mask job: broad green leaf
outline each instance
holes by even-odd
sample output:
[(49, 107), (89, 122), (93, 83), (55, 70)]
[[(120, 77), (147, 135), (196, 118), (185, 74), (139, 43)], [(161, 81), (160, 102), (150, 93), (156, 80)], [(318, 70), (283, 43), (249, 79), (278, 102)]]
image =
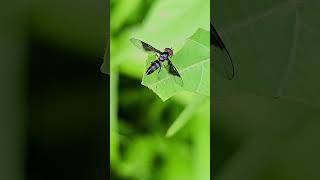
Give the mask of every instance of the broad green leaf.
[[(173, 63), (179, 72), (181, 76), (184, 84), (180, 86), (176, 79), (177, 77), (170, 75), (163, 67), (159, 74), (158, 72), (159, 70), (150, 75), (144, 75), (143, 77), (142, 84), (149, 88), (153, 91), (164, 101), (179, 92), (184, 91), (188, 91), (207, 96), (210, 96), (210, 43), (209, 45), (210, 36), (209, 32), (203, 29), (199, 29), (189, 38), (188, 38), (182, 49), (175, 54), (171, 59)], [(150, 66), (150, 62), (156, 58), (153, 56), (149, 56), (147, 63), (147, 67)]]

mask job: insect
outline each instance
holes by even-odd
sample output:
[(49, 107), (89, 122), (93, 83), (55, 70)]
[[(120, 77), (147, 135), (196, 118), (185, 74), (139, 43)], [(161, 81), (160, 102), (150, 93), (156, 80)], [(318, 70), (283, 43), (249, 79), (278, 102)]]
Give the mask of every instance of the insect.
[(235, 74), (235, 69), (233, 63), (233, 61), (231, 57), (229, 52), (228, 51), (221, 38), (212, 24), (211, 22), (210, 24), (211, 42), (212, 45), (218, 48), (222, 51), (224, 58), (223, 65), (224, 63), (225, 76), (226, 74), (227, 79), (231, 80), (234, 78)]
[[(170, 75), (174, 76), (175, 81), (181, 86), (183, 86), (183, 82), (181, 76), (173, 64), (170, 59), (173, 55), (173, 49), (171, 48), (165, 48), (163, 52), (146, 43), (143, 41), (133, 38), (130, 39), (130, 40), (134, 45), (148, 53), (154, 53), (157, 57), (157, 59), (153, 61), (146, 71), (145, 75), (149, 75), (156, 71), (158, 69), (159, 69), (158, 73), (158, 77), (159, 79), (159, 74), (161, 70), (162, 67), (164, 66)], [(164, 63), (167, 62), (167, 64)]]

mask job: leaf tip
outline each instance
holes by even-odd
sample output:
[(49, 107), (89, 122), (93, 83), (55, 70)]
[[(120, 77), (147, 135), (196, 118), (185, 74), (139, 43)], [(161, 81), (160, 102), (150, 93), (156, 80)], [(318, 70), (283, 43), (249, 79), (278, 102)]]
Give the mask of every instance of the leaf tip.
[(169, 128), (166, 133), (165, 137), (167, 138), (171, 138), (176, 132), (171, 130), (173, 129), (171, 128)]

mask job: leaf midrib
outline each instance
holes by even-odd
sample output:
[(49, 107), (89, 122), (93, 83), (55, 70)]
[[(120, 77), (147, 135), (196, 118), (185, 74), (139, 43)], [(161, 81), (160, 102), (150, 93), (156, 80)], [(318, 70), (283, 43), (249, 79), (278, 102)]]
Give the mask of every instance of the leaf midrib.
[[(210, 46), (211, 45), (207, 46), (199, 42), (189, 38), (188, 40), (192, 41), (202, 46), (206, 49), (209, 50)], [(208, 44), (209, 44), (209, 43), (208, 42)]]

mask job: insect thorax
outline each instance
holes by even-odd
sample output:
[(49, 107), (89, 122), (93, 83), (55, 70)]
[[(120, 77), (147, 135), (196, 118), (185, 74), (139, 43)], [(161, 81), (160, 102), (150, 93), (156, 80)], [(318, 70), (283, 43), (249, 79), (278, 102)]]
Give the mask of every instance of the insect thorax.
[(168, 53), (162, 53), (159, 57), (159, 61), (163, 62), (168, 59), (169, 56)]

